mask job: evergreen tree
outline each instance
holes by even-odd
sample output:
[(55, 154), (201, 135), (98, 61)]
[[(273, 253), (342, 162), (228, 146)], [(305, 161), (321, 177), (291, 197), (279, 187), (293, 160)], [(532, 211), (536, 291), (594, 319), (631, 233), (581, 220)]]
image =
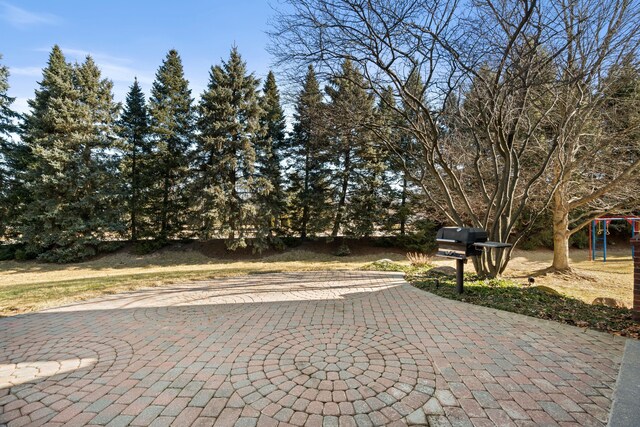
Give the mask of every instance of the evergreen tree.
[(345, 229), (347, 233), (359, 237), (372, 235), (379, 227), (388, 227), (389, 219), (392, 215), (392, 205), (396, 194), (391, 185), (393, 174), (389, 169), (390, 157), (382, 138), (376, 138), (373, 130), (390, 133), (384, 137), (394, 137), (397, 132), (392, 126), (391, 120), (393, 116), (392, 106), (394, 102), (391, 90), (387, 89), (383, 93), (375, 112), (375, 116), (369, 126), (365, 124), (362, 129), (366, 134), (367, 138), (362, 139), (354, 151), (355, 159), (353, 186), (350, 196), (350, 202), (347, 206), (348, 216), (346, 220)]
[(20, 116), (10, 108), (14, 98), (8, 96), (8, 92), (9, 86), (8, 82), (9, 72), (6, 66), (0, 65), (0, 239), (6, 236), (7, 227), (14, 218), (16, 214), (16, 208), (18, 204), (16, 199), (18, 187), (17, 189), (16, 173), (19, 171), (19, 160), (21, 157), (22, 146), (13, 142), (11, 134), (18, 131), (15, 122)]
[(125, 191), (125, 196), (128, 206), (130, 225), (130, 236), (132, 241), (136, 241), (140, 235), (147, 235), (151, 227), (149, 215), (149, 190), (153, 187), (152, 151), (149, 139), (149, 118), (144, 95), (136, 78), (126, 98), (126, 103), (118, 124), (120, 136), (123, 140), (124, 159), (121, 165), (126, 178)]
[(216, 230), (227, 237), (227, 247), (232, 250), (247, 245), (246, 238), (255, 232), (259, 246), (264, 240), (264, 230), (259, 229), (258, 217), (264, 213), (258, 211), (257, 194), (265, 196), (271, 193), (272, 185), (266, 177), (258, 177), (255, 170), (256, 158), (256, 144), (265, 137), (259, 120), (262, 114), (257, 89), (259, 81), (251, 74), (247, 74), (246, 66), (235, 47), (231, 50), (229, 60), (211, 68), (209, 85), (200, 100), (198, 127), (200, 135), (198, 140), (197, 159), (200, 175), (198, 189), (203, 198), (201, 209), (203, 219), (202, 224), (202, 232), (206, 237)]
[[(397, 225), (401, 236), (406, 233), (406, 225), (410, 212), (408, 208), (409, 194), (409, 183), (401, 161), (407, 161), (398, 155), (387, 155), (384, 160), (385, 166), (386, 199), (389, 203), (390, 215), (386, 215), (383, 224), (386, 231), (393, 231)], [(392, 88), (388, 86), (381, 94), (377, 110), (377, 126), (379, 138), (389, 146), (403, 146), (403, 133), (400, 129), (402, 118), (398, 112)]]
[[(334, 165), (332, 177), (335, 195), (334, 217), (331, 235), (335, 238), (342, 229), (345, 216), (364, 219), (364, 224), (360, 224), (361, 233), (371, 233), (373, 217), (368, 216), (372, 213), (367, 211), (375, 201), (375, 188), (378, 184), (377, 179), (381, 172), (380, 168), (382, 164), (372, 143), (372, 135), (370, 131), (374, 118), (374, 99), (364, 88), (364, 79), (351, 61), (347, 60), (343, 63), (341, 73), (331, 79), (331, 84), (326, 90), (330, 98), (328, 120), (331, 150), (334, 155), (332, 160)], [(358, 193), (359, 206), (348, 206), (350, 193), (354, 194)], [(357, 209), (351, 214), (347, 214), (348, 207)]]
[(27, 245), (27, 251), (38, 254), (40, 259), (58, 262), (82, 260), (97, 253), (99, 243), (106, 237), (122, 231), (115, 199), (117, 177), (115, 163), (111, 155), (112, 127), (117, 108), (113, 100), (111, 81), (101, 78), (100, 72), (90, 56), (82, 65), (72, 66), (67, 63), (59, 46), (54, 46), (34, 99), (29, 101), (31, 110), (23, 124), (22, 137), (32, 154), (25, 178), (25, 187), (32, 197), (21, 219), (21, 238)]
[(309, 66), (302, 88), (297, 100), (293, 129), (287, 149), (291, 172), (289, 176), (289, 204), (288, 209), (291, 229), (304, 240), (309, 235), (313, 235), (325, 231), (331, 220), (331, 200), (329, 191), (328, 170), (328, 152), (323, 132), (323, 115), (325, 110), (321, 91), (313, 67)]
[[(399, 225), (399, 230), (401, 237), (406, 234), (411, 213), (415, 211), (419, 202), (424, 206), (425, 202), (415, 187), (410, 181), (410, 171), (416, 176), (420, 175), (413, 160), (418, 157), (414, 154), (422, 150), (421, 145), (409, 129), (408, 121), (416, 122), (420, 113), (420, 101), (413, 102), (413, 98), (420, 100), (426, 105), (425, 94), (425, 87), (418, 72), (410, 73), (403, 90), (410, 96), (403, 97), (403, 102), (399, 107), (402, 113), (391, 114), (390, 119), (393, 130), (393, 137), (397, 143), (391, 144), (406, 155), (402, 156), (396, 155), (390, 156), (390, 169), (395, 173), (399, 188), (399, 200), (396, 211), (396, 220)], [(421, 211), (426, 212), (431, 202), (428, 200)], [(430, 179), (428, 176), (422, 179)], [(432, 214), (437, 215), (437, 211)]]
[(185, 78), (181, 59), (176, 50), (170, 50), (156, 74), (156, 78), (153, 84), (149, 102), (150, 132), (151, 142), (153, 146), (156, 184), (150, 195), (150, 200), (156, 223), (161, 227), (156, 232), (156, 237), (164, 239), (178, 235), (183, 231), (188, 204), (188, 197), (186, 189), (189, 164), (189, 150), (192, 142), (195, 118), (191, 91)]
[(270, 71), (267, 76), (263, 89), (263, 94), (261, 101), (263, 113), (260, 121), (261, 127), (265, 133), (265, 137), (257, 147), (257, 170), (258, 176), (268, 183), (269, 192), (263, 191), (258, 193), (258, 202), (260, 213), (259, 234), (270, 236), (281, 234), (282, 226), (282, 219), (286, 203), (281, 174), (282, 151), (284, 147), (286, 134), (285, 129), (286, 125), (284, 114), (280, 102), (280, 97), (274, 74)]

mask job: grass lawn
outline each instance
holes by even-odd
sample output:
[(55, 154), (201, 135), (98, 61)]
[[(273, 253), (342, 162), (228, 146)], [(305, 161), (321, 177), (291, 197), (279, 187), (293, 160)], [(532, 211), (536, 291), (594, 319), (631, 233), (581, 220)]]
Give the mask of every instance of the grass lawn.
[(255, 273), (298, 271), (312, 271), (336, 269), (343, 270), (355, 270), (365, 264), (381, 258), (387, 258), (399, 261), (405, 260), (403, 255), (379, 248), (373, 253), (339, 257), (326, 253), (320, 253), (302, 250), (294, 250), (254, 259), (234, 260), (210, 258), (197, 251), (178, 247), (174, 250), (164, 250), (153, 254), (141, 256), (133, 255), (124, 251), (87, 262), (67, 265), (8, 261), (0, 262), (0, 316), (12, 315), (60, 305), (97, 296), (101, 294), (110, 294), (145, 287)]
[(609, 248), (606, 264), (601, 259), (589, 262), (587, 250), (571, 250), (571, 264), (578, 274), (561, 275), (540, 273), (551, 264), (552, 256), (552, 251), (548, 250), (524, 251), (516, 250), (505, 276), (519, 283), (527, 283), (527, 276), (535, 276), (536, 284), (548, 286), (562, 293), (576, 298), (591, 304), (595, 298), (602, 297), (614, 298), (629, 307), (633, 305), (633, 262), (631, 256), (631, 246), (627, 243)]
[[(341, 258), (332, 254), (333, 249), (321, 247), (301, 248), (260, 256), (208, 253), (192, 245), (175, 245), (150, 255), (134, 255), (125, 250), (82, 263), (66, 265), (8, 261), (0, 262), (0, 316), (12, 315), (60, 305), (101, 295), (147, 287), (237, 275), (273, 272), (329, 270), (355, 270), (382, 258), (394, 260), (393, 268), (403, 269), (414, 286), (445, 297), (537, 317), (610, 332), (621, 335), (640, 338), (640, 324), (632, 322), (630, 310), (590, 305), (595, 297), (614, 298), (626, 304), (631, 305), (633, 275), (631, 258), (627, 247), (611, 251), (607, 263), (588, 261), (586, 251), (575, 251), (571, 256), (577, 275), (545, 275), (541, 273), (551, 263), (552, 251), (516, 251), (503, 280), (483, 281), (474, 279), (472, 264), (466, 266), (471, 273), (465, 286), (467, 291), (461, 296), (455, 293), (454, 278), (434, 275), (431, 271), (411, 269), (402, 251), (369, 246), (353, 247), (352, 255)], [(529, 276), (535, 276), (536, 285), (543, 285), (559, 293), (555, 294), (524, 286)], [(433, 257), (432, 262), (437, 266), (453, 266), (455, 261)]]

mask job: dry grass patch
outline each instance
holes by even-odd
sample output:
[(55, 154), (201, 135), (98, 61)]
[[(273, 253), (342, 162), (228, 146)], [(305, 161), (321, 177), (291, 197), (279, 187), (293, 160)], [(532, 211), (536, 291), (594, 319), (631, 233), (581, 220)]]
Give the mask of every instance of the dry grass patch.
[[(624, 303), (627, 307), (631, 307), (633, 303), (633, 262), (631, 256), (631, 250), (628, 246), (609, 250), (606, 264), (600, 259), (596, 261), (588, 261), (588, 250), (573, 250), (571, 256), (573, 272), (569, 274), (544, 274), (535, 277), (535, 283), (553, 288), (563, 294), (591, 303), (597, 298), (613, 298)], [(520, 282), (525, 282), (527, 277), (542, 271), (551, 264), (552, 251), (517, 251), (506, 276)]]
[(294, 250), (253, 260), (232, 261), (209, 258), (199, 252), (188, 250), (164, 250), (154, 254), (139, 256), (122, 252), (87, 262), (68, 265), (8, 261), (0, 262), (0, 316), (16, 314), (65, 304), (98, 296), (102, 294), (120, 292), (139, 288), (246, 274), (272, 272), (331, 270), (354, 270), (366, 263), (382, 258), (402, 260), (402, 256), (396, 253), (386, 253), (341, 257), (301, 250)]
[[(382, 259), (389, 259), (392, 263), (386, 263), (384, 269), (407, 271), (409, 263), (403, 254), (378, 248), (369, 248), (366, 254), (337, 257), (331, 253), (297, 249), (258, 258), (211, 258), (187, 245), (177, 245), (153, 254), (145, 255), (135, 255), (125, 252), (108, 255), (88, 262), (66, 265), (8, 261), (0, 262), (0, 316), (36, 310), (94, 297), (102, 294), (119, 292), (144, 287), (238, 275), (264, 272), (330, 270), (356, 270), (367, 264), (375, 270), (383, 267), (371, 264)], [(611, 250), (608, 263), (587, 261), (587, 251), (573, 251), (572, 256), (576, 273), (569, 275), (540, 275), (535, 278), (536, 284), (550, 287), (562, 294), (590, 304), (595, 298), (613, 298), (630, 306), (632, 298), (633, 273), (629, 247)], [(549, 266), (552, 258), (552, 252), (545, 250), (532, 251), (516, 251), (505, 276), (514, 283), (525, 284), (529, 276), (535, 275)], [(428, 259), (433, 266), (455, 265), (454, 261), (436, 257)], [(472, 263), (468, 263), (467, 271), (473, 271)]]

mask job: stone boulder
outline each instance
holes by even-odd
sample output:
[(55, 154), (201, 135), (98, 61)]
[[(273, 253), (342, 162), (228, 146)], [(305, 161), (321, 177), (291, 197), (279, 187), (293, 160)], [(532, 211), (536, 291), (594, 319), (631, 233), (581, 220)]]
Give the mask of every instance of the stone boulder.
[(542, 285), (537, 285), (539, 286), (533, 286), (532, 289), (535, 289), (548, 294), (551, 295), (560, 295), (560, 293), (556, 290), (550, 287)]
[(602, 305), (614, 308), (627, 308), (626, 304), (620, 301), (613, 298), (605, 297), (598, 297), (593, 300), (592, 305)]

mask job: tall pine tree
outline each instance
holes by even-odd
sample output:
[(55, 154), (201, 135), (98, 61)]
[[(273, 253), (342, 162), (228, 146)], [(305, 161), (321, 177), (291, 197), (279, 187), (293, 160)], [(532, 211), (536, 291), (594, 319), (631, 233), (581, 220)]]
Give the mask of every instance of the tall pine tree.
[(380, 229), (388, 227), (389, 218), (392, 213), (392, 206), (395, 196), (395, 192), (391, 185), (393, 176), (388, 169), (390, 157), (383, 140), (378, 137), (380, 132), (393, 132), (386, 121), (391, 112), (388, 107), (393, 101), (392, 93), (388, 90), (382, 93), (384, 100), (380, 99), (374, 115), (368, 116), (367, 123), (362, 124), (361, 132), (365, 133), (366, 137), (359, 140), (359, 143), (354, 151), (355, 165), (353, 172), (353, 183), (347, 208), (347, 216), (344, 228), (347, 234), (358, 237), (370, 236)]
[(298, 96), (295, 108), (293, 131), (287, 145), (287, 156), (290, 161), (288, 213), (291, 230), (296, 233), (304, 240), (308, 237), (325, 231), (331, 220), (331, 200), (329, 191), (328, 152), (323, 131), (323, 119), (325, 108), (321, 91), (313, 67), (309, 66), (301, 91)]
[[(401, 147), (396, 152), (386, 156), (385, 161), (386, 170), (385, 174), (387, 184), (394, 183), (388, 186), (390, 202), (390, 211), (391, 215), (387, 215), (383, 225), (389, 231), (397, 230), (401, 236), (405, 235), (410, 214), (413, 208), (411, 204), (415, 194), (406, 171), (410, 166), (408, 162), (409, 156), (402, 156), (401, 152), (409, 150), (410, 136), (406, 130), (406, 120), (398, 110), (392, 88), (388, 86), (381, 95), (377, 110), (377, 136), (389, 147)], [(413, 87), (417, 81), (413, 77), (410, 81), (409, 89)], [(416, 91), (416, 87), (412, 91)]]
[(156, 187), (150, 196), (155, 222), (160, 226), (156, 231), (156, 237), (162, 239), (178, 236), (184, 231), (188, 206), (188, 197), (186, 189), (189, 164), (189, 151), (192, 144), (195, 118), (191, 91), (185, 78), (181, 59), (176, 50), (170, 50), (156, 74), (156, 78), (153, 84), (149, 103), (150, 131), (151, 143), (153, 143)]
[(265, 240), (265, 230), (260, 230), (258, 217), (264, 214), (258, 210), (257, 194), (268, 195), (273, 189), (267, 178), (257, 176), (255, 168), (257, 157), (256, 146), (265, 137), (260, 121), (262, 113), (257, 92), (258, 80), (251, 74), (247, 74), (246, 65), (234, 46), (227, 61), (211, 68), (209, 84), (201, 98), (198, 124), (199, 134), (197, 154), (200, 175), (199, 186), (203, 199), (201, 207), (203, 235), (208, 236), (216, 231), (227, 237), (227, 247), (232, 250), (247, 245), (247, 238), (255, 235), (259, 245)]
[(149, 213), (149, 192), (153, 185), (153, 153), (149, 138), (149, 118), (144, 95), (136, 78), (127, 96), (123, 112), (118, 122), (119, 135), (122, 139), (123, 149), (123, 161), (121, 165), (126, 181), (124, 185), (124, 193), (128, 206), (130, 238), (135, 241), (141, 236), (149, 235), (151, 228), (151, 219)]
[[(364, 78), (349, 59), (344, 61), (340, 74), (334, 76), (326, 90), (330, 98), (327, 120), (327, 132), (330, 139), (333, 166), (332, 181), (335, 196), (334, 215), (331, 236), (336, 237), (343, 228), (345, 217), (360, 218), (364, 215), (369, 216), (371, 206), (375, 205), (375, 191), (368, 187), (376, 185), (382, 171), (380, 168), (382, 163), (372, 144), (372, 135), (370, 131), (374, 118), (374, 97), (364, 89)], [(358, 234), (370, 234), (372, 230), (372, 218), (366, 221), (369, 225), (360, 224)], [(359, 198), (359, 206), (350, 206), (350, 199), (357, 191)], [(357, 207), (358, 211), (349, 214), (348, 209)]]
[(25, 178), (25, 186), (32, 198), (21, 219), (21, 236), (29, 251), (38, 254), (40, 259), (58, 262), (78, 261), (96, 254), (101, 241), (121, 230), (115, 195), (116, 167), (111, 153), (113, 137), (111, 129), (118, 106), (113, 102), (112, 82), (101, 78), (100, 71), (89, 56), (82, 65), (72, 66), (67, 63), (61, 50), (56, 45), (52, 51), (34, 99), (29, 101), (31, 111), (24, 122), (22, 136), (32, 154)]
[(15, 122), (19, 116), (16, 112), (11, 109), (11, 105), (14, 101), (14, 98), (8, 96), (9, 83), (8, 82), (9, 72), (6, 66), (0, 65), (0, 241), (6, 237), (7, 228), (14, 219), (16, 214), (16, 209), (18, 205), (16, 197), (18, 188), (17, 186), (16, 175), (19, 170), (19, 160), (22, 156), (21, 151), (22, 146), (15, 144), (12, 139), (11, 134), (17, 131), (17, 127)]
[(286, 126), (285, 117), (280, 101), (280, 96), (274, 74), (270, 71), (267, 76), (263, 89), (263, 94), (260, 100), (263, 112), (260, 122), (264, 137), (257, 146), (257, 173), (268, 185), (270, 191), (258, 191), (258, 202), (260, 213), (259, 235), (267, 235), (271, 238), (282, 233), (282, 221), (286, 202), (281, 173), (282, 150), (284, 149), (286, 134), (285, 130)]

